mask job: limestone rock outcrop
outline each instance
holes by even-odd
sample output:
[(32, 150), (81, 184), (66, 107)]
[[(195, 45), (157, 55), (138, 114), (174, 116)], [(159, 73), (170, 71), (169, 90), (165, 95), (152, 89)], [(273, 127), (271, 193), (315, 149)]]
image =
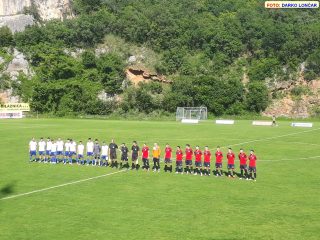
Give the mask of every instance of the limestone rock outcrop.
[(64, 19), (73, 17), (71, 5), (71, 0), (0, 0), (0, 26), (8, 26), (13, 32), (22, 31), (24, 30), (26, 26), (34, 24), (35, 20), (31, 15), (25, 15), (24, 13), (26, 8), (35, 7), (41, 19), (41, 20), (45, 21), (53, 19), (58, 19), (62, 20)]

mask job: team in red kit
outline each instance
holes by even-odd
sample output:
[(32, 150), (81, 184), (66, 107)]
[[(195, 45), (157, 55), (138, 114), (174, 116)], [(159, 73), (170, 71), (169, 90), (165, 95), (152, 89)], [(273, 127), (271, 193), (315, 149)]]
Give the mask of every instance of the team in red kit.
[(166, 173), (168, 171), (172, 172), (172, 149), (167, 142), (165, 149), (165, 154), (164, 159), (165, 165), (164, 169)]
[[(226, 155), (226, 167), (227, 171), (223, 171), (224, 154), (218, 145), (213, 155), (207, 145), (202, 149), (196, 145), (194, 149), (187, 143), (184, 150), (179, 146), (176, 147), (175, 156), (175, 174), (190, 174), (204, 176), (210, 176), (212, 172), (216, 177), (226, 176), (232, 178), (239, 177), (239, 179), (256, 180), (257, 175), (256, 170), (256, 164), (257, 158), (253, 149), (248, 156), (243, 149), (240, 149), (238, 154), (239, 166), (236, 166), (236, 155), (231, 148), (228, 148)], [(75, 153), (70, 156), (69, 149), (70, 141), (67, 141), (68, 145), (64, 152), (63, 141), (59, 150), (59, 156), (52, 145), (58, 145), (55, 141), (48, 139), (46, 143), (42, 137), (38, 144), (34, 138), (29, 143), (29, 147), (30, 161), (58, 163), (63, 161), (65, 165), (67, 160), (71, 164), (76, 161), (80, 165), (85, 165), (113, 167), (118, 168), (118, 164), (112, 164), (117, 161), (117, 148), (121, 153), (121, 161), (120, 168), (125, 168), (130, 169), (128, 159), (129, 149), (122, 143), (120, 150), (113, 139), (108, 148), (104, 141), (101, 147), (97, 139), (94, 144), (89, 137), (87, 144), (87, 156), (84, 156), (84, 146), (80, 140), (79, 144), (74, 143), (73, 152), (77, 148), (78, 156), (74, 159)], [(151, 150), (152, 154), (153, 165), (152, 170), (155, 172), (160, 172), (160, 163), (161, 156), (164, 157), (164, 172), (173, 172), (172, 159), (173, 161), (173, 150), (168, 143), (165, 145), (164, 154), (162, 155), (160, 147), (156, 142), (151, 149), (145, 142), (140, 150), (137, 142), (134, 140), (131, 149), (132, 161), (131, 170), (137, 170), (140, 168), (139, 163), (139, 156), (141, 156), (142, 163), (142, 169), (146, 171), (150, 171), (150, 166), (149, 159)], [(90, 158), (94, 152), (95, 159), (93, 160)], [(215, 167), (212, 171), (211, 167), (214, 161)], [(65, 155), (69, 158), (63, 157), (58, 157)], [(48, 153), (44, 154), (46, 148)], [(39, 150), (37, 155), (37, 146)], [(239, 172), (235, 171), (239, 168)], [(139, 153), (141, 150), (141, 155)]]
[(227, 161), (228, 177), (234, 177), (234, 172), (235, 158), (235, 154), (233, 153), (231, 148), (228, 149), (227, 157)]
[[(186, 144), (185, 150), (183, 151), (180, 146), (177, 146), (175, 159), (176, 163), (175, 174), (191, 174), (203, 176), (210, 176), (211, 170), (211, 152), (207, 145), (202, 152), (199, 146), (196, 146), (194, 152), (190, 145), (191, 144)], [(257, 158), (252, 149), (249, 154), (251, 155), (247, 156), (243, 149), (240, 149), (238, 156), (239, 162), (239, 168), (240, 172), (238, 175), (239, 179), (256, 180), (256, 162)], [(231, 178), (235, 178), (236, 174), (235, 169), (235, 164), (236, 156), (232, 149), (228, 147), (228, 151), (226, 155), (227, 161), (227, 169), (226, 176)], [(215, 169), (213, 172), (215, 176), (220, 177), (224, 175), (223, 169), (223, 159), (224, 155), (219, 146), (218, 146), (215, 152)], [(166, 144), (164, 152), (164, 164), (165, 162), (164, 171), (167, 172), (172, 172), (172, 149), (169, 144)], [(149, 171), (149, 147), (144, 143), (142, 150), (142, 157), (143, 165), (142, 169)], [(249, 166), (248, 168), (247, 162), (249, 162)], [(158, 153), (160, 154), (160, 148)], [(193, 163), (193, 158), (194, 160), (194, 166)], [(182, 166), (185, 165), (185, 168)]]
[[(185, 150), (183, 151), (180, 146), (177, 146), (176, 151), (176, 163), (175, 174), (191, 174), (203, 176), (210, 176), (211, 170), (211, 152), (207, 145), (202, 152), (199, 146), (196, 146), (194, 152), (190, 145), (191, 144), (186, 144)], [(238, 175), (239, 179), (256, 180), (257, 175), (256, 172), (256, 162), (257, 158), (254, 152), (254, 150), (250, 150), (249, 156), (247, 156), (243, 149), (240, 149), (238, 156), (239, 162), (239, 168), (240, 172)], [(236, 155), (230, 147), (229, 147), (226, 155), (227, 163), (227, 169), (226, 176), (232, 178), (236, 178), (235, 165)], [(217, 177), (221, 177), (224, 175), (223, 166), (223, 160), (224, 156), (219, 146), (215, 150), (215, 169), (213, 172)], [(164, 158), (165, 167), (164, 168), (165, 172), (172, 172), (172, 149), (169, 144), (166, 144)], [(148, 145), (144, 144), (142, 149), (142, 153), (143, 169), (149, 172), (149, 150)], [(183, 164), (183, 160), (185, 160), (185, 164)], [(193, 163), (193, 158), (194, 160), (194, 166)], [(185, 168), (182, 166), (185, 165)], [(159, 151), (160, 154), (160, 148)]]

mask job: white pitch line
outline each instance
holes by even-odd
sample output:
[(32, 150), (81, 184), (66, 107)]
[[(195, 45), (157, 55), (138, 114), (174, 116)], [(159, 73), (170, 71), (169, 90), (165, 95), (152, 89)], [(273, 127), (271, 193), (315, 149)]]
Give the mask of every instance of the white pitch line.
[(276, 140), (276, 142), (285, 143), (289, 144), (287, 143), (298, 144), (312, 146), (320, 146), (320, 144), (316, 144), (304, 142), (300, 142), (296, 141), (292, 142), (291, 141), (289, 142), (281, 140)]
[[(236, 146), (245, 144), (250, 143), (262, 141), (272, 140), (275, 139), (289, 136), (296, 135), (304, 133), (311, 132), (315, 131), (320, 130), (320, 128), (316, 128), (318, 129), (307, 130), (299, 132), (291, 133), (283, 135), (282, 135), (271, 137), (261, 139), (257, 139), (244, 142), (235, 144), (228, 145), (229, 148), (230, 145), (231, 146)], [(228, 147), (226, 146), (225, 146), (222, 147)]]
[(277, 161), (275, 162), (284, 161), (295, 161), (300, 160), (315, 159), (320, 159), (320, 154), (319, 156), (315, 156), (302, 158), (286, 159), (282, 159), (268, 160), (258, 160), (258, 162), (273, 162)]
[(112, 175), (120, 173), (125, 171), (127, 170), (121, 170), (119, 171), (110, 173), (93, 177), (80, 180), (74, 181), (67, 183), (62, 184), (50, 187), (45, 188), (32, 191), (24, 193), (14, 195), (2, 198), (0, 200), (6, 200), (15, 198), (24, 196), (33, 194), (34, 193), (42, 192), (47, 191), (53, 189), (62, 187), (79, 183), (96, 179)]

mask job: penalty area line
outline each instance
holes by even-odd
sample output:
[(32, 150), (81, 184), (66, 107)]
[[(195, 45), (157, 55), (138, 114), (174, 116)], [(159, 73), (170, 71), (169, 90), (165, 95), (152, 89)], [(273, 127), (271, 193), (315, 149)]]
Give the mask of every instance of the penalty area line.
[(36, 193), (42, 192), (58, 188), (66, 186), (80, 183), (96, 179), (102, 178), (107, 176), (114, 175), (125, 171), (127, 170), (121, 170), (119, 171), (110, 173), (97, 176), (84, 179), (79, 180), (53, 186), (36, 190), (24, 193), (14, 195), (2, 198), (0, 200), (6, 200), (20, 197), (33, 194)]

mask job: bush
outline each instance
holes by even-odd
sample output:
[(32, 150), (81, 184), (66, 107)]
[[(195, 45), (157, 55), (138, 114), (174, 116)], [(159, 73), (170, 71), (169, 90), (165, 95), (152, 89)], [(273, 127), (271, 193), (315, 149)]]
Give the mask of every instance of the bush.
[(314, 117), (320, 117), (320, 108), (318, 105), (316, 108), (315, 106), (312, 110), (312, 114), (310, 114)]
[(230, 115), (241, 115), (245, 114), (246, 111), (245, 108), (246, 107), (244, 103), (240, 102), (237, 102), (233, 104), (225, 111), (225, 114)]
[(291, 95), (298, 97), (304, 95), (306, 95), (312, 92), (310, 90), (307, 86), (296, 86), (292, 89), (291, 90)]
[(92, 51), (86, 50), (88, 51), (83, 52), (82, 57), (81, 55), (82, 59), (82, 64), (83, 64), (85, 68), (95, 68), (96, 66), (96, 57), (94, 52)]

